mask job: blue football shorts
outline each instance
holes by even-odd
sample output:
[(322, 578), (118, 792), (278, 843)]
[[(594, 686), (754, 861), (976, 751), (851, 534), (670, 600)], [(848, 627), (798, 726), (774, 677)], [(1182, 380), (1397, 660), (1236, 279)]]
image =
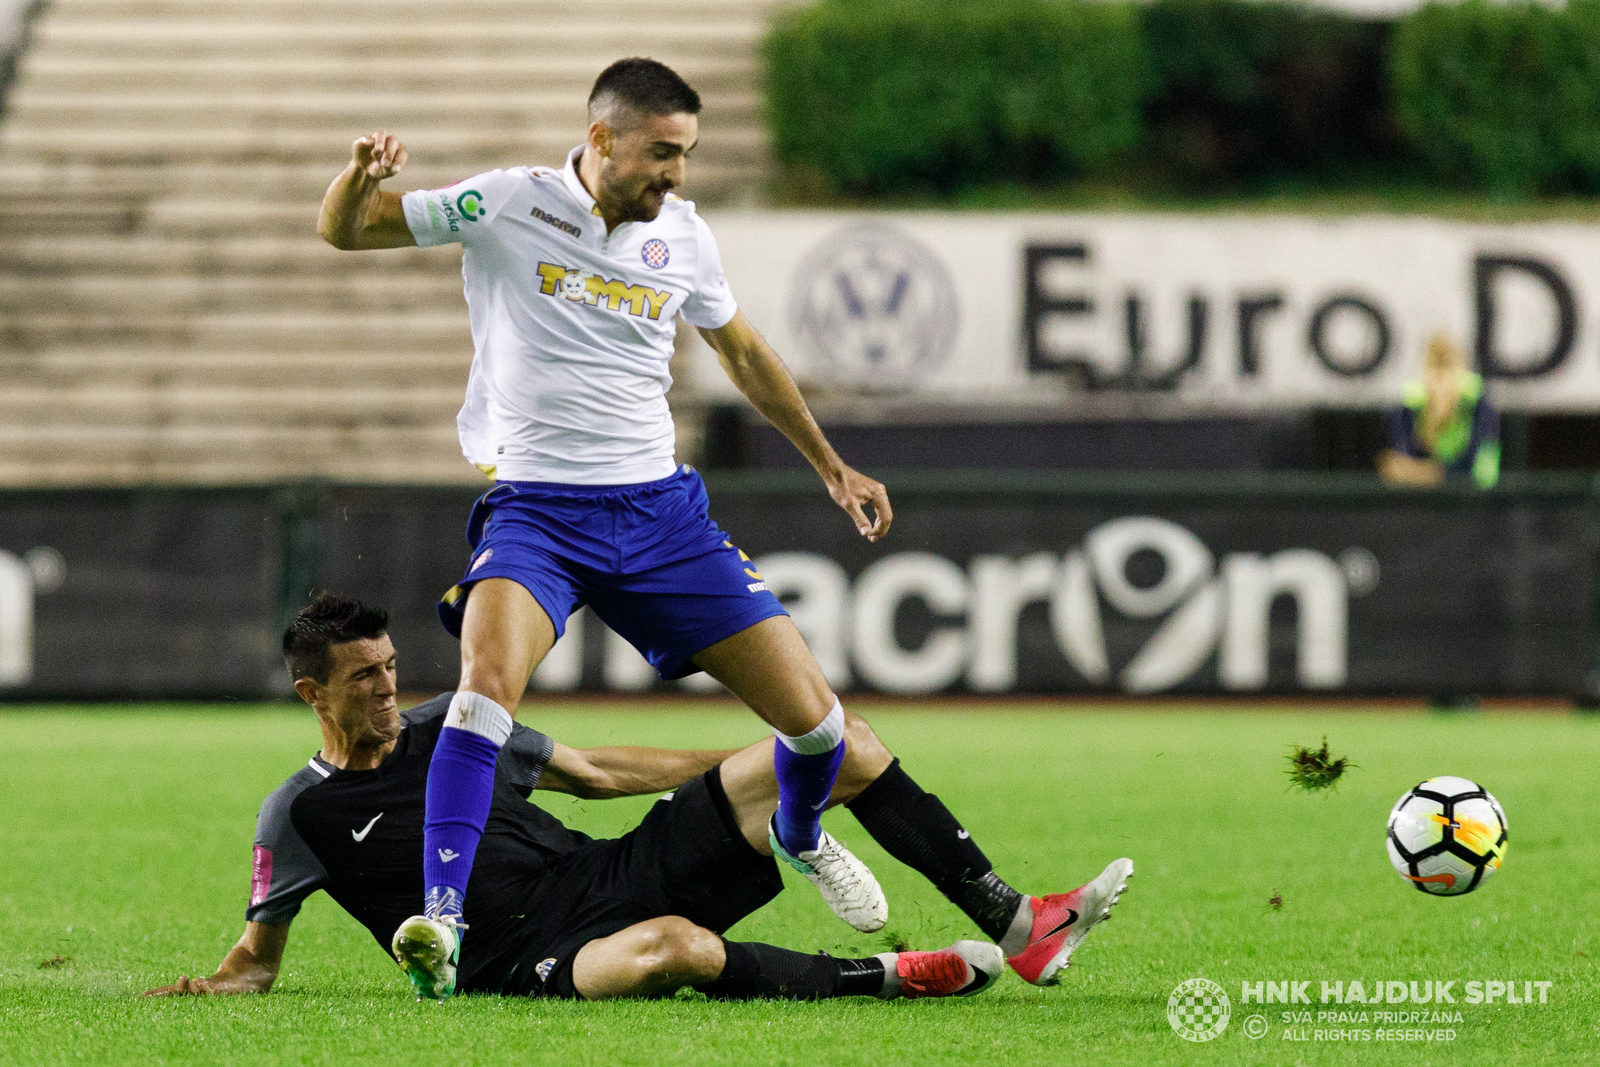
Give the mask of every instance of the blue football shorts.
[(607, 625), (637, 648), (665, 680), (698, 672), (690, 659), (702, 650), (765, 619), (787, 613), (750, 561), (709, 516), (709, 499), (699, 474), (686, 464), (668, 478), (633, 485), (592, 486), (502, 481), (475, 502), (466, 535), (473, 554), (464, 578), (443, 596), (437, 608), (445, 628), (458, 638), (471, 586), (487, 578), (509, 578), (526, 588), (548, 614), (559, 638), (571, 613), (588, 604)]

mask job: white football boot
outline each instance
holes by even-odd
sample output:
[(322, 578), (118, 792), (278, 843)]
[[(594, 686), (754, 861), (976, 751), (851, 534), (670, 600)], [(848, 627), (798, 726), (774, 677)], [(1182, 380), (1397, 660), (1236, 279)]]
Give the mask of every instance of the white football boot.
[(803, 850), (797, 855), (790, 855), (778, 841), (773, 826), (769, 823), (769, 840), (775, 856), (805, 876), (820, 892), (824, 900), (835, 914), (859, 932), (870, 933), (883, 929), (888, 919), (887, 900), (875, 877), (865, 864), (823, 830), (815, 850)]
[(396, 931), (391, 946), (393, 955), (410, 980), (419, 999), (444, 1000), (454, 994), (462, 933), (467, 926), (450, 918), (433, 918), (417, 914), (406, 920)]

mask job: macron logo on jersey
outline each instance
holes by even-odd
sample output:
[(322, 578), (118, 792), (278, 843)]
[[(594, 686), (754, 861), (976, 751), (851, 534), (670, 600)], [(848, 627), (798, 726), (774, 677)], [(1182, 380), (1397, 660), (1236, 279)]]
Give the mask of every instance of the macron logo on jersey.
[(583, 230), (576, 225), (549, 214), (535, 206), (530, 213), (531, 217), (546, 223), (551, 226), (574, 237), (581, 237)]
[(612, 311), (623, 311), (632, 316), (658, 320), (672, 293), (604, 278), (591, 272), (542, 262), (537, 267), (541, 280), (540, 293), (597, 308), (603, 306)]

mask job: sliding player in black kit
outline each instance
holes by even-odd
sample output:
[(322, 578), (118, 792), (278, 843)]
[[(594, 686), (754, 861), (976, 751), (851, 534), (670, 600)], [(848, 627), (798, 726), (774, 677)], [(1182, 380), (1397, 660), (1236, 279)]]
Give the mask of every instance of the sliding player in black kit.
[[(1006, 958), (1028, 980), (1048, 985), (1092, 927), (1107, 916), (1131, 873), (1131, 861), (1119, 860), (1078, 891), (1041, 898), (1023, 896), (997, 877), (976, 845), (937, 798), (919, 789), (861, 720), (854, 718), (847, 729), (847, 754), (832, 801), (845, 804), (889, 853), (923, 873), (1001, 946), (968, 940), (938, 952), (885, 953), (854, 961), (723, 939), (725, 930), (775, 897), (783, 887), (767, 845), (767, 823), (778, 800), (769, 739), (744, 749), (718, 753), (617, 747), (576, 751), (519, 725), (500, 754), (488, 826), (474, 871), (457, 982), (460, 991), (581, 998), (666, 995), (688, 984), (715, 998), (969, 995), (993, 984)], [(428, 765), (449, 705), (448, 693), (403, 713), (395, 706), (395, 662), (383, 612), (325, 594), (302, 611), (285, 636), (285, 654), (298, 691), (319, 713), (323, 750), (268, 798), (259, 816), (247, 930), (211, 978), (182, 979), (151, 994), (266, 992), (276, 979), (291, 923), (305, 897), (322, 888), (386, 946), (399, 916), (408, 914), (424, 875), (419, 858)], [(676, 791), (656, 803), (636, 829), (616, 840), (591, 840), (526, 800), (534, 787), (594, 798)]]

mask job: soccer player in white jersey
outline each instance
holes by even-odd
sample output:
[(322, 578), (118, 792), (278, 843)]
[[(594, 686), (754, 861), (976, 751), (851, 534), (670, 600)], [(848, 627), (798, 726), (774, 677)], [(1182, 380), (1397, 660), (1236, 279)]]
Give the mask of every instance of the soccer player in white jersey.
[(322, 206), (318, 233), (338, 249), (359, 250), (460, 243), (475, 354), (458, 427), (465, 456), (495, 481), (468, 518), (468, 572), (440, 603), (441, 619), (461, 640), (462, 674), (428, 774), (423, 912), (396, 931), (395, 952), (421, 994), (446, 997), (451, 960), (459, 950), (463, 896), (490, 805), (494, 766), (531, 673), (559, 637), (571, 612), (587, 603), (669, 680), (702, 670), (727, 686), (775, 730), (780, 805), (770, 830), (775, 852), (815, 883), (835, 912), (860, 931), (879, 930), (887, 918), (887, 902), (869, 870), (821, 829), (819, 821), (843, 757), (844, 716), (839, 701), (781, 605), (728, 535), (710, 519), (704, 486), (691, 468), (675, 465), (673, 427), (666, 399), (677, 316), (699, 328), (736, 386), (805, 455), (863, 536), (877, 542), (893, 518), (884, 486), (847, 466), (829, 445), (780, 358), (738, 309), (724, 277), (715, 240), (691, 203), (674, 196), (698, 137), (699, 97), (674, 71), (651, 59), (624, 59), (602, 71), (589, 98), (589, 134), (559, 169), (523, 166), (481, 174), (443, 189), (396, 194), (378, 188), (407, 162), (404, 145), (383, 130), (355, 141), (352, 161), (330, 186)]

